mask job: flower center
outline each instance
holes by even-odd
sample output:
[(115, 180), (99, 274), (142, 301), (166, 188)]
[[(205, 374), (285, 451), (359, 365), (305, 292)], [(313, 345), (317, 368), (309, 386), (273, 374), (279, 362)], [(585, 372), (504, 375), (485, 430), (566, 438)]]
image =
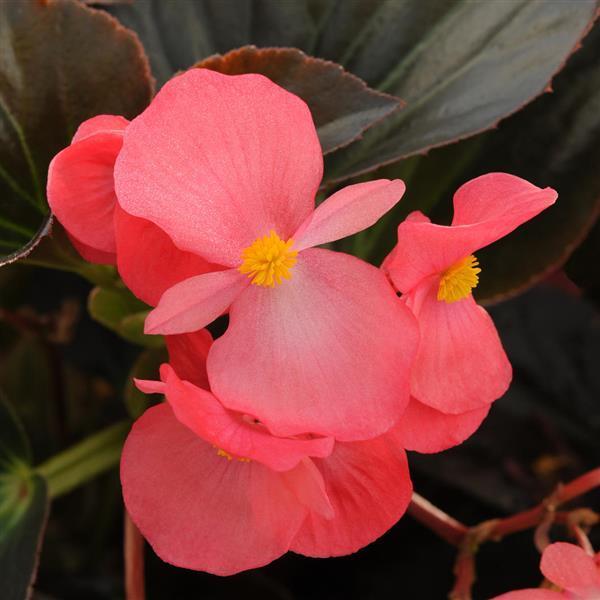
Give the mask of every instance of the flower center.
[(474, 255), (469, 255), (451, 266), (443, 272), (439, 285), (437, 296), (437, 300), (452, 303), (467, 297), (478, 284), (479, 280), (478, 273), (482, 272), (477, 259)]
[(295, 265), (298, 252), (291, 249), (294, 242), (291, 238), (286, 243), (271, 229), (270, 234), (259, 238), (252, 244), (241, 252), (243, 261), (239, 269), (240, 273), (247, 274), (253, 284), (268, 287), (273, 287), (284, 279), (291, 279), (290, 269)]

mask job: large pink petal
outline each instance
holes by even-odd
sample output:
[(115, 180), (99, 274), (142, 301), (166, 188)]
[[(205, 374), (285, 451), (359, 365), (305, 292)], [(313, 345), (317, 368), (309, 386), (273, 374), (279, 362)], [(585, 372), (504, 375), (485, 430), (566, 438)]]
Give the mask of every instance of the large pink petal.
[(405, 449), (424, 453), (433, 453), (442, 451), (462, 443), (476, 431), (489, 412), (490, 405), (460, 414), (447, 414), (426, 405), (412, 397), (407, 408), (400, 419), (396, 429), (402, 444)]
[(283, 239), (289, 238), (313, 210), (315, 194), (322, 176), (322, 153), (309, 109), (302, 100), (259, 74), (230, 76), (203, 69), (193, 69), (174, 78), (163, 87), (151, 104), (127, 129), (123, 149), (116, 164), (115, 178), (118, 197), (123, 209), (132, 214), (150, 220), (166, 231), (179, 248), (197, 253), (214, 263), (236, 266), (241, 262), (241, 250), (272, 229)]
[(398, 419), (408, 400), (408, 378), (417, 343), (418, 334), (413, 317), (394, 293), (381, 271), (351, 256), (320, 249), (302, 251), (292, 271), (291, 279), (274, 288), (249, 286), (231, 306), (229, 329), (213, 345), (208, 358), (208, 371), (212, 391), (227, 407), (256, 416), (276, 435), (285, 436), (308, 432), (335, 437), (342, 440), (368, 439), (389, 429)]
[(169, 355), (169, 363), (179, 378), (190, 382), (196, 386), (209, 390), (209, 385), (206, 364), (207, 356), (213, 342), (212, 336), (209, 331), (204, 328), (196, 332), (170, 336), (166, 336), (166, 343)]
[(582, 548), (573, 544), (559, 542), (549, 545), (544, 551), (541, 561), (541, 570), (546, 578), (560, 587), (574, 594), (583, 600), (595, 600), (600, 598), (600, 570), (593, 557), (588, 555)]
[(293, 541), (290, 549), (301, 554), (318, 557), (338, 556), (354, 552), (375, 540), (392, 527), (405, 512), (412, 496), (412, 487), (405, 453), (395, 445), (388, 435), (368, 441), (336, 444), (332, 455), (324, 459), (313, 459), (324, 476), (326, 491), (335, 513), (333, 519), (325, 519), (319, 515), (311, 512)]
[(180, 282), (167, 290), (162, 296), (157, 307), (148, 315), (145, 325), (145, 332), (151, 334), (159, 333), (169, 335), (191, 332), (206, 326), (227, 310), (236, 297), (249, 285), (249, 279), (235, 268), (196, 276)]
[(113, 179), (114, 162), (122, 146), (122, 132), (101, 132), (75, 142), (55, 156), (49, 167), (47, 189), (48, 201), (53, 212), (60, 222), (71, 235), (84, 245), (106, 253), (115, 253), (116, 249), (113, 222), (113, 214), (116, 201)]
[(570, 600), (567, 596), (561, 592), (544, 589), (525, 589), (521, 590), (509, 592), (493, 598), (492, 600)]
[(398, 242), (393, 255), (386, 263), (386, 269), (398, 290), (408, 292), (427, 276), (441, 272), (459, 260), (503, 237), (554, 203), (558, 194), (551, 188), (541, 189), (522, 179), (507, 174), (493, 173), (476, 178), (459, 188), (454, 198), (455, 214), (452, 226), (448, 227), (434, 224), (418, 219), (407, 219), (398, 226)]
[(337, 192), (320, 204), (293, 236), (295, 241), (294, 248), (300, 250), (340, 239), (366, 229), (376, 222), (400, 200), (405, 190), (405, 184), (400, 180), (392, 180), (382, 179), (348, 186)]
[(117, 252), (117, 262), (120, 275), (127, 286), (138, 298), (155, 307), (165, 291), (177, 283), (194, 276), (223, 269), (222, 267), (209, 263), (198, 255), (178, 249), (166, 233), (153, 223), (128, 214), (117, 204), (115, 208), (114, 221)]
[(502, 396), (509, 386), (512, 376), (512, 370), (493, 322), (487, 312), (476, 304), (472, 296), (450, 304), (437, 300), (437, 278), (422, 283), (406, 298), (407, 303), (417, 318), (421, 334), (418, 354), (412, 370), (411, 394), (421, 402), (444, 413), (457, 414), (481, 408)]
[(125, 443), (121, 461), (121, 479), (125, 504), (132, 519), (160, 557), (165, 561), (181, 567), (225, 575), (265, 565), (286, 552), (306, 513), (306, 508), (300, 503), (279, 474), (256, 462), (244, 462), (219, 456), (215, 448), (199, 438), (175, 418), (170, 407), (164, 404), (148, 409), (134, 425)]
[(86, 120), (80, 124), (75, 134), (72, 139), (72, 143), (76, 142), (101, 132), (116, 133), (123, 132), (129, 124), (129, 121), (124, 117), (116, 115), (99, 115)]
[(227, 410), (211, 392), (204, 390), (178, 378), (172, 368), (165, 364), (161, 368), (161, 378), (166, 384), (165, 395), (178, 420), (206, 441), (236, 457), (258, 461), (276, 471), (286, 471), (294, 468), (304, 457), (311, 456), (324, 457), (329, 455), (333, 448), (333, 438), (279, 438), (271, 435), (265, 427), (242, 415)]

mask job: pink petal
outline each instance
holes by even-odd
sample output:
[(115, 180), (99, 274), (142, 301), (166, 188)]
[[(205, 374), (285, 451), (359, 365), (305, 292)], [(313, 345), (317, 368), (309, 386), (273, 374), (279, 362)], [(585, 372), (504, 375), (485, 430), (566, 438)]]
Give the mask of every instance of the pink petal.
[(121, 479), (125, 504), (132, 519), (160, 557), (165, 561), (180, 567), (205, 571), (220, 575), (228, 575), (267, 564), (286, 552), (306, 513), (305, 509), (278, 474), (256, 462), (242, 462), (216, 455), (218, 451), (177, 421), (168, 405), (162, 404), (148, 410), (134, 425), (125, 443), (121, 461)]
[(390, 287), (381, 271), (351, 256), (320, 249), (308, 249), (300, 254), (291, 279), (274, 288), (249, 286), (231, 306), (229, 329), (214, 343), (208, 358), (208, 373), (213, 392), (229, 408), (256, 416), (276, 435), (286, 436), (309, 432), (345, 440), (371, 438), (389, 429), (398, 419), (408, 400), (408, 379), (418, 337), (413, 317)]
[[(381, 268), (388, 278), (392, 286), (398, 291), (400, 291), (395, 282), (394, 279), (398, 279), (402, 286), (407, 289), (403, 282), (403, 278), (406, 266), (401, 259), (397, 268), (395, 265), (397, 260), (398, 246), (397, 244), (381, 263)], [(404, 222), (422, 222), (429, 223), (430, 221), (428, 217), (419, 211), (412, 211), (406, 218)], [(416, 262), (415, 267), (417, 270), (416, 280), (420, 280), (421, 276), (418, 262)], [(392, 268), (395, 272), (395, 277), (391, 278), (391, 272)]]
[(241, 261), (241, 251), (259, 237), (274, 229), (283, 240), (289, 238), (313, 210), (315, 194), (322, 176), (322, 153), (309, 109), (302, 100), (258, 74), (229, 76), (202, 69), (192, 69), (165, 84), (151, 104), (127, 129), (123, 150), (116, 165), (115, 180), (120, 203), (127, 212), (151, 221), (166, 231), (180, 249), (195, 252), (212, 262), (236, 267)]
[(472, 435), (478, 428), (489, 412), (490, 405), (460, 414), (447, 414), (426, 405), (412, 397), (396, 428), (395, 427), (404, 448), (422, 453), (432, 453), (439, 452), (460, 444)]
[(511, 382), (512, 370), (492, 320), (486, 311), (476, 304), (472, 296), (450, 304), (437, 300), (437, 278), (424, 281), (405, 299), (418, 320), (421, 336), (418, 354), (412, 370), (411, 394), (421, 402), (444, 413), (457, 414), (482, 408), (504, 394)]
[(454, 198), (455, 216), (451, 227), (441, 226), (418, 219), (407, 219), (398, 226), (398, 243), (385, 266), (396, 288), (404, 293), (408, 292), (427, 276), (440, 273), (459, 260), (503, 237), (554, 203), (558, 194), (550, 188), (541, 189), (519, 178), (507, 174), (492, 173), (475, 179), (460, 187)]
[(155, 307), (164, 292), (177, 283), (196, 275), (224, 269), (222, 267), (209, 263), (198, 255), (178, 249), (166, 233), (149, 221), (128, 214), (117, 204), (115, 209), (114, 220), (119, 274), (127, 286), (138, 298)]
[(296, 496), (299, 501), (307, 508), (323, 518), (329, 520), (335, 516), (335, 512), (331, 503), (327, 495), (325, 482), (321, 473), (314, 463), (310, 458), (303, 458), (296, 468), (280, 473), (283, 479)]
[(226, 311), (234, 300), (249, 284), (248, 278), (236, 269), (208, 273), (189, 278), (176, 284), (167, 290), (162, 296), (157, 307), (148, 315), (145, 325), (145, 332), (151, 334), (159, 333), (169, 335), (184, 333), (194, 331), (206, 326)]
[(101, 251), (94, 248), (79, 241), (72, 235), (67, 232), (67, 236), (77, 251), (86, 261), (98, 264), (116, 265), (117, 261), (117, 257), (115, 253)]
[(113, 222), (113, 213), (116, 200), (114, 189), (113, 176), (114, 163), (122, 144), (122, 132), (101, 132), (76, 142), (56, 155), (49, 166), (47, 189), (48, 201), (53, 212), (69, 234), (85, 245), (105, 253), (115, 253), (116, 249)]
[(405, 512), (412, 495), (412, 487), (405, 453), (394, 445), (385, 434), (373, 440), (349, 443), (337, 443), (331, 456), (323, 459), (313, 459), (324, 478), (327, 494), (335, 512), (333, 519), (326, 519), (311, 511), (292, 543), (290, 549), (304, 555), (318, 557), (338, 556), (354, 552), (374, 541), (392, 527)]
[(504, 173), (489, 173), (476, 178), (462, 185), (456, 192), (453, 199), (454, 211), (453, 226), (489, 224), (491, 229), (487, 233), (488, 241), (483, 245), (487, 245), (504, 236), (517, 227), (535, 216), (553, 204), (559, 195), (553, 188), (540, 188), (519, 177)]
[(405, 184), (400, 180), (392, 180), (382, 179), (348, 186), (337, 192), (320, 204), (302, 225), (293, 237), (295, 241), (294, 248), (300, 250), (340, 239), (366, 229), (376, 222), (400, 200), (405, 190)]
[(544, 551), (541, 561), (541, 570), (545, 577), (553, 583), (584, 600), (595, 600), (600, 597), (600, 570), (593, 557), (588, 555), (582, 548), (573, 544), (560, 542), (549, 545)]
[(213, 341), (212, 337), (209, 331), (204, 328), (196, 332), (170, 336), (166, 336), (166, 343), (169, 355), (169, 363), (172, 368), (180, 379), (187, 381), (198, 387), (208, 390), (209, 388), (208, 376), (206, 370), (206, 362), (208, 353), (212, 345)]
[(180, 380), (169, 365), (164, 365), (161, 369), (161, 378), (166, 384), (165, 395), (177, 419), (204, 440), (236, 457), (257, 461), (276, 471), (286, 471), (294, 468), (304, 457), (311, 456), (325, 457), (331, 453), (333, 446), (333, 438), (307, 438), (301, 439), (279, 438), (271, 435), (265, 427), (256, 423), (249, 417), (227, 410), (213, 394), (188, 382)]
[(144, 380), (135, 378), (133, 380), (137, 388), (142, 392), (148, 394), (164, 394), (166, 387), (163, 381), (148, 380)]
[(560, 592), (543, 589), (525, 589), (506, 593), (491, 599), (494, 600), (559, 600), (561, 599), (568, 600), (568, 596)]
[(115, 115), (98, 115), (87, 120), (81, 123), (72, 139), (72, 143), (76, 142), (101, 132), (112, 132), (114, 133), (123, 132), (129, 124), (128, 120), (121, 116)]

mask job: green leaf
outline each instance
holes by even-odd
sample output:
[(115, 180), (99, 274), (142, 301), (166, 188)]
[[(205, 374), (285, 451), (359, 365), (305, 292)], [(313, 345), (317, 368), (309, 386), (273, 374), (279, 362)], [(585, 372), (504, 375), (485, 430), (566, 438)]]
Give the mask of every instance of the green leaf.
[(51, 158), (68, 144), (79, 124), (86, 119), (101, 113), (119, 114), (132, 118), (145, 108), (151, 97), (152, 87), (147, 60), (138, 39), (105, 13), (88, 8), (75, 0), (49, 0), (45, 2), (0, 2), (0, 36), (4, 42), (0, 63), (0, 265), (15, 260), (28, 252), (48, 230), (47, 207), (44, 190), (47, 170)]
[[(326, 166), (327, 178), (336, 181), (373, 170), (377, 167), (472, 135), (492, 127), (501, 119), (516, 111), (533, 98), (540, 95), (591, 26), (597, 11), (596, 0), (537, 2), (518, 0), (507, 2), (473, 2), (466, 0), (442, 3), (435, 0), (378, 1), (376, 9), (370, 0), (354, 3), (338, 3), (329, 20), (329, 25), (323, 34), (324, 41), (315, 53), (340, 62), (347, 68), (382, 90), (403, 98), (407, 103), (406, 107), (366, 133), (364, 139), (329, 157)], [(330, 28), (340, 25), (343, 30), (331, 39)], [(365, 19), (368, 5), (371, 16)]]
[(337, 62), (372, 86), (406, 100), (407, 106), (368, 131), (363, 139), (328, 157), (325, 174), (329, 181), (338, 181), (489, 129), (544, 91), (593, 22), (597, 7), (596, 0), (537, 2), (514, 0), (507, 2), (473, 2), (469, 0), (355, 0), (341, 3), (334, 0), (286, 2), (274, 0), (205, 0), (201, 2), (147, 0), (129, 5), (112, 6), (107, 9), (139, 34), (149, 54), (153, 69), (160, 83), (207, 56), (249, 44), (260, 46), (295, 46), (313, 55)]
[(312, 42), (316, 33), (316, 27), (306, 3), (301, 1), (285, 2), (278, 0), (204, 0), (200, 2), (190, 2), (186, 0), (144, 0), (127, 5), (111, 6), (107, 9), (126, 26), (137, 32), (150, 58), (153, 73), (160, 86), (178, 71), (189, 68), (201, 59), (250, 44), (261, 46), (277, 46), (307, 48)]
[[(38, 229), (29, 240), (22, 246), (6, 255), (6, 249), (10, 250), (13, 245), (11, 241), (4, 245), (0, 238), (0, 267), (7, 265), (29, 256), (42, 241), (42, 240), (48, 236), (51, 230), (53, 222), (52, 216), (48, 214), (42, 218), (42, 221)], [(4, 225), (4, 230), (10, 229), (15, 230), (16, 223), (6, 220), (6, 222), (0, 214), (0, 231)]]
[(125, 402), (129, 413), (133, 418), (137, 418), (151, 405), (152, 396), (141, 392), (136, 388), (133, 378), (155, 380), (159, 379), (159, 368), (162, 363), (168, 362), (169, 359), (166, 347), (158, 348), (148, 348), (141, 353), (135, 362), (127, 379), (124, 392)]
[(197, 67), (210, 69), (227, 74), (260, 73), (304, 100), (311, 110), (324, 154), (331, 152), (358, 139), (366, 129), (387, 116), (401, 106), (400, 99), (372, 90), (361, 80), (347, 72), (334, 63), (311, 57), (294, 48), (274, 48), (258, 49), (252, 45), (222, 55), (213, 56), (198, 63)]
[(37, 569), (39, 552), (48, 511), (48, 499), (44, 480), (33, 473), (30, 467), (31, 456), (29, 446), (21, 426), (7, 404), (0, 397), (0, 580), (2, 584), (2, 598), (8, 600), (22, 600), (30, 595), (31, 588)]
[(482, 267), (481, 282), (476, 291), (477, 299), (488, 303), (500, 300), (521, 292), (564, 264), (573, 251), (585, 238), (597, 219), (600, 209), (600, 183), (597, 166), (600, 162), (600, 66), (597, 59), (600, 51), (600, 29), (596, 28), (584, 43), (583, 49), (576, 54), (555, 82), (554, 93), (541, 98), (522, 112), (504, 123), (497, 132), (489, 135), (489, 143), (483, 147), (480, 160), (472, 170), (476, 173), (501, 169), (523, 176), (538, 185), (554, 187), (560, 193), (556, 204), (510, 235), (477, 254)]
[[(505, 120), (496, 130), (447, 147), (434, 150), (427, 157), (416, 157), (376, 170), (374, 177), (402, 177), (408, 182), (406, 195), (396, 208), (382, 220), (382, 227), (356, 239), (356, 252), (378, 265), (395, 243), (395, 231), (391, 227), (413, 210), (422, 210), (439, 223), (450, 222), (452, 194), (463, 183), (483, 173), (498, 171), (514, 173), (540, 186), (553, 186), (560, 194), (556, 204), (516, 230), (513, 234), (476, 253), (483, 269), (475, 295), (480, 302), (488, 304), (516, 295), (561, 266), (593, 227), (600, 210), (600, 186), (596, 166), (600, 161), (600, 109), (600, 69), (597, 58), (600, 48), (600, 28), (596, 27), (583, 42), (583, 48), (574, 54), (554, 82), (554, 92), (540, 97), (519, 113)], [(594, 286), (591, 279), (597, 272), (594, 239), (589, 239), (589, 257), (581, 264), (578, 280), (587, 281), (588, 289)], [(416, 158), (419, 163), (407, 173)]]
[(139, 300), (125, 287), (117, 284), (111, 287), (96, 287), (91, 291), (88, 301), (88, 310), (93, 318), (125, 339), (135, 344), (151, 347), (161, 347), (164, 343), (162, 336), (144, 335), (144, 321), (150, 309), (146, 304)]

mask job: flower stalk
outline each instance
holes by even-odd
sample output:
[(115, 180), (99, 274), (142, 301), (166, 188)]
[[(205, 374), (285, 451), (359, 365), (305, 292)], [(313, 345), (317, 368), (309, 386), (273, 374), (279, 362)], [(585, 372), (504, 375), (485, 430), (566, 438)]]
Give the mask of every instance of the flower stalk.
[(144, 557), (144, 539), (126, 510), (124, 510), (124, 560), (125, 582), (125, 592), (127, 600), (145, 600)]
[(488, 540), (499, 541), (507, 535), (536, 528), (536, 543), (541, 551), (547, 544), (547, 530), (553, 522), (560, 522), (566, 524), (567, 528), (584, 550), (593, 552), (584, 528), (598, 523), (598, 515), (587, 509), (576, 509), (566, 513), (556, 511), (560, 506), (588, 493), (593, 490), (600, 487), (600, 466), (565, 484), (560, 484), (553, 493), (540, 503), (532, 508), (506, 518), (489, 520), (469, 528), (415, 493), (408, 510), (409, 514), (444, 540), (459, 549), (454, 569), (455, 584), (449, 595), (450, 600), (471, 600), (472, 596), (471, 590), (476, 578), (475, 557), (480, 545)]
[(89, 437), (70, 448), (56, 455), (37, 467), (36, 472), (45, 478), (47, 483), (49, 496), (53, 499), (65, 494), (118, 464), (124, 439), (130, 427), (130, 421), (123, 420)]

